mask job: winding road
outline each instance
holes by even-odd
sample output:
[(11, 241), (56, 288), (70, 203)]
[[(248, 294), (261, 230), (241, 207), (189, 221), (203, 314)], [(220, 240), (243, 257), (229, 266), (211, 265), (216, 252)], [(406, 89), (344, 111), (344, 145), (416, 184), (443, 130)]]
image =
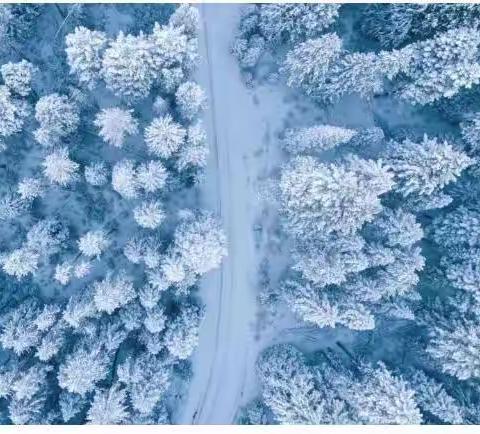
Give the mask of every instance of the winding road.
[(255, 340), (257, 264), (253, 231), (256, 192), (253, 183), (257, 176), (257, 166), (254, 160), (254, 152), (261, 147), (266, 125), (257, 112), (258, 108), (241, 79), (238, 65), (229, 51), (231, 40), (239, 18), (239, 5), (229, 4), (203, 4), (199, 6), (201, 17), (199, 48), (201, 59), (197, 79), (207, 91), (209, 107), (205, 114), (204, 121), (210, 141), (211, 153), (202, 196), (203, 208), (215, 210), (220, 218), (229, 240), (229, 256), (224, 262), (220, 270), (210, 274), (203, 282), (200, 295), (206, 304), (206, 317), (200, 331), (199, 345), (192, 359), (193, 375), (187, 400), (177, 422), (184, 424), (230, 424), (234, 422), (239, 408), (252, 397), (254, 366), (258, 351)]

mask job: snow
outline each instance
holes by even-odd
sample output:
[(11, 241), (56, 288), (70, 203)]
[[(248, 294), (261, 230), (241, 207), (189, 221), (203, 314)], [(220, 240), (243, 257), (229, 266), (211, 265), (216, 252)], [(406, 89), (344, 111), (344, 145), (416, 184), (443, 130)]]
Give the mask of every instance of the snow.
[[(256, 180), (266, 163), (267, 153), (258, 158), (258, 150), (262, 148), (265, 136), (269, 128), (267, 116), (272, 116), (270, 107), (258, 105), (241, 79), (237, 62), (230, 52), (232, 30), (238, 24), (240, 5), (217, 5), (199, 5), (201, 14), (200, 47), (201, 62), (198, 73), (198, 81), (206, 88), (209, 106), (204, 119), (211, 147), (211, 152), (202, 193), (202, 207), (214, 210), (220, 217), (228, 238), (230, 256), (225, 260), (221, 269), (211, 274), (204, 280), (200, 295), (206, 304), (206, 316), (200, 332), (199, 345), (192, 359), (194, 375), (190, 387), (190, 391), (178, 423), (191, 424), (230, 424), (234, 422), (238, 409), (255, 396), (255, 378), (254, 367), (258, 353), (262, 348), (261, 342), (256, 340), (257, 316), (257, 282), (259, 257), (255, 244), (253, 229), (258, 213), (257, 189)], [(277, 99), (276, 107), (282, 106)]]
[(293, 341), (301, 347), (315, 349), (334, 346), (337, 341), (348, 342), (356, 336), (353, 332), (312, 329), (301, 324), (288, 313), (277, 313), (273, 323), (258, 303), (260, 269), (265, 258), (269, 260), (268, 275), (278, 278), (286, 263), (282, 246), (275, 246), (277, 222), (275, 208), (266, 206), (258, 197), (262, 184), (284, 160), (285, 156), (277, 143), (276, 135), (288, 126), (303, 124), (311, 125), (314, 119), (335, 120), (335, 124), (354, 126), (372, 125), (371, 113), (357, 100), (341, 105), (332, 113), (310, 103), (304, 98), (280, 84), (267, 85), (251, 90), (243, 82), (237, 61), (230, 53), (230, 47), (242, 5), (203, 4), (198, 6), (201, 14), (199, 41), (200, 63), (196, 79), (206, 90), (208, 102), (203, 121), (206, 127), (211, 150), (201, 194), (201, 207), (217, 213), (227, 234), (229, 254), (221, 268), (205, 277), (199, 294), (206, 306), (206, 315), (200, 330), (199, 344), (192, 358), (193, 376), (186, 401), (174, 419), (174, 423), (187, 424), (234, 424), (239, 410), (258, 394), (255, 364), (258, 356), (263, 349), (276, 342)]

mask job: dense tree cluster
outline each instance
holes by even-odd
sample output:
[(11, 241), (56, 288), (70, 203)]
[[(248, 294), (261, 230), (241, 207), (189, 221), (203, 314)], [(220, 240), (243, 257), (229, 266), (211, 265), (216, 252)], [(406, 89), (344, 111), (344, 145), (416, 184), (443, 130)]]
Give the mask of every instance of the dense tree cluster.
[(257, 364), (257, 371), (261, 384), (264, 402), (272, 411), (276, 421), (285, 424), (419, 424), (422, 420), (422, 415), (415, 399), (415, 391), (401, 376), (395, 376), (382, 362), (376, 365), (360, 364), (349, 370), (348, 367), (328, 358), (318, 365), (314, 366), (308, 365), (303, 354), (291, 345), (278, 345), (270, 348), (263, 353)]
[(291, 45), (317, 36), (334, 23), (341, 5), (335, 4), (261, 4), (259, 5), (251, 5), (243, 10), (241, 21), (235, 41), (232, 47), (232, 52), (237, 58), (242, 68), (251, 69), (255, 67), (267, 49), (273, 50), (282, 45)]
[[(284, 140), (287, 149), (296, 155), (282, 169), (278, 183), (278, 200), (283, 221), (283, 229), (292, 242), (291, 267), (280, 290), (281, 297), (300, 318), (321, 327), (345, 326), (355, 330), (369, 330), (375, 328), (377, 318), (414, 319), (414, 307), (419, 297), (415, 287), (419, 281), (418, 273), (424, 268), (425, 259), (418, 244), (425, 235), (415, 213), (448, 205), (448, 201), (441, 202), (438, 198), (452, 199), (441, 191), (460, 176), (475, 161), (464, 152), (447, 143), (425, 136), (421, 145), (407, 139), (400, 143), (392, 141), (379, 147), (378, 159), (365, 159), (350, 153), (353, 148), (361, 155), (358, 143), (365, 132), (325, 125), (286, 131)], [(339, 160), (322, 164), (322, 152), (338, 147)], [(314, 155), (299, 155), (303, 151)]]
[[(478, 166), (480, 131), (478, 98), (480, 42), (478, 5), (415, 4), (382, 4), (358, 6), (344, 5), (312, 32), (278, 33), (272, 58), (263, 57), (271, 41), (266, 38), (257, 15), (263, 6), (245, 9), (233, 49), (242, 69), (260, 77), (267, 64), (280, 72), (286, 85), (300, 90), (321, 107), (315, 121), (304, 110), (301, 127), (289, 122), (279, 141), (289, 160), (274, 174), (269, 192), (279, 212), (288, 265), (281, 275), (267, 272), (267, 294), (261, 301), (291, 310), (297, 318), (306, 323), (314, 338), (298, 333), (294, 341), (300, 348), (313, 346), (317, 351), (300, 350), (289, 344), (274, 345), (263, 352), (256, 363), (261, 395), (244, 408), (238, 421), (248, 424), (272, 423), (289, 424), (479, 424), (480, 333), (480, 262)], [(343, 116), (341, 121), (334, 118), (346, 104), (357, 104), (372, 111), (375, 127), (351, 127)], [(331, 350), (331, 334), (322, 332), (323, 327), (342, 330), (333, 336), (345, 354)], [(275, 23), (277, 29), (289, 27), (296, 19), (284, 17), (288, 24)], [(354, 38), (343, 27), (353, 25)], [(397, 118), (386, 107), (399, 111)], [(364, 124), (360, 118), (350, 124)], [(280, 342), (291, 340), (282, 334)], [(352, 335), (346, 329), (362, 332)], [(333, 27), (334, 18), (342, 22)]]
[(225, 235), (213, 214), (196, 209), (196, 201), (188, 201), (189, 211), (175, 199), (196, 183), (208, 156), (206, 134), (199, 118), (207, 103), (204, 91), (192, 78), (197, 56), (198, 9), (185, 5), (177, 7), (166, 22), (156, 24), (148, 34), (121, 32), (113, 38), (103, 28), (93, 29), (76, 6), (41, 5), (37, 10), (68, 14), (57, 35), (48, 33), (50, 40), (57, 38), (56, 56), (68, 62), (55, 64), (57, 76), (55, 83), (38, 83), (37, 75), (45, 79), (41, 56), (27, 57), (28, 47), (12, 29), (24, 25), (16, 6), (0, 7), (1, 31), (26, 59), (18, 61), (13, 54), (0, 68), (3, 83), (0, 87), (0, 130), (4, 163), (0, 209), (2, 248), (0, 254), (1, 279), (4, 290), (0, 320), (0, 415), (3, 423), (74, 423), (121, 424), (168, 423), (180, 386), (189, 376), (188, 360), (196, 346), (205, 308), (196, 293), (197, 281), (220, 264), (227, 252)]
[(435, 377), (419, 368), (397, 369), (388, 367), (382, 362), (370, 363), (353, 358), (350, 354), (346, 357), (330, 349), (308, 357), (292, 345), (282, 344), (269, 348), (262, 354), (257, 363), (257, 374), (261, 385), (262, 405), (256, 404), (255, 413), (248, 407), (244, 413), (244, 423), (263, 423), (268, 420), (284, 424), (417, 424), (421, 423), (450, 424), (478, 423), (478, 413), (475, 402), (450, 387), (446, 388)]
[(367, 99), (393, 91), (397, 97), (412, 104), (427, 105), (458, 94), (464, 89), (469, 89), (480, 82), (480, 65), (478, 61), (480, 35), (479, 30), (480, 8), (475, 5), (369, 5), (364, 7), (360, 22), (364, 34), (379, 41), (381, 50), (368, 52), (348, 50), (338, 33), (324, 33), (339, 16), (339, 5), (261, 5), (245, 9), (232, 50), (242, 69), (254, 72), (267, 47), (281, 45), (286, 48), (286, 55), (280, 56), (281, 70), (288, 85), (299, 89), (323, 102), (335, 103), (345, 95), (354, 94)]

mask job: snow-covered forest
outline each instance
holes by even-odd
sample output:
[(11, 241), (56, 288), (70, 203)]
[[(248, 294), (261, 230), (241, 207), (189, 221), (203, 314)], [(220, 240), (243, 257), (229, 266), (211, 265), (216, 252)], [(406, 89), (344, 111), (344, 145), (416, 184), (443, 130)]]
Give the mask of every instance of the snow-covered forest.
[(268, 4), (0, 4), (0, 283), (0, 424), (480, 424), (480, 5), (471, 4)]

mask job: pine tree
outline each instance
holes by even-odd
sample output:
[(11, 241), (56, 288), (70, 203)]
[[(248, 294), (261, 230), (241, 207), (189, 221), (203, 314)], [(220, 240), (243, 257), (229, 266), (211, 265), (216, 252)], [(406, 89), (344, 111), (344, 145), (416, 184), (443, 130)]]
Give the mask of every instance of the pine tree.
[(164, 336), (164, 341), (169, 353), (181, 360), (189, 358), (198, 344), (198, 330), (203, 317), (203, 311), (194, 305), (182, 307), (178, 316), (172, 321), (167, 324), (167, 329)]
[(133, 199), (137, 197), (139, 193), (139, 187), (138, 183), (136, 170), (133, 161), (129, 160), (122, 160), (114, 165), (112, 171), (112, 185), (113, 189), (119, 193), (123, 198), (128, 199)]
[[(154, 65), (154, 69), (157, 73), (157, 78), (162, 84), (162, 75), (166, 73), (177, 71), (183, 76), (185, 72), (192, 71), (198, 58), (196, 37), (190, 37), (185, 32), (186, 29), (182, 26), (178, 27), (171, 25), (160, 26), (158, 23), (155, 23), (150, 39), (152, 46), (152, 61)], [(174, 93), (176, 88), (168, 88), (162, 86), (165, 93)]]
[(79, 239), (78, 244), (79, 251), (85, 256), (90, 257), (99, 257), (108, 248), (111, 243), (106, 234), (104, 230), (95, 230), (88, 232)]
[(44, 187), (40, 179), (32, 178), (24, 178), (18, 183), (17, 191), (20, 196), (22, 200), (30, 201), (34, 199), (42, 196), (44, 191)]
[(290, 129), (285, 132), (285, 137), (283, 141), (283, 145), (286, 150), (293, 154), (297, 154), (305, 152), (325, 151), (347, 143), (358, 133), (354, 130), (330, 125), (318, 125), (318, 126), (296, 129)]
[(51, 328), (55, 323), (59, 315), (61, 309), (59, 305), (55, 304), (46, 304), (35, 320), (35, 324), (40, 331), (45, 331)]
[(364, 368), (363, 378), (361, 382), (356, 382), (346, 391), (348, 403), (354, 408), (360, 419), (363, 423), (370, 424), (420, 424), (422, 421), (422, 416), (415, 400), (415, 392), (411, 389), (406, 381), (401, 378), (393, 376), (383, 363), (379, 363), (376, 367), (368, 367)]
[(154, 155), (165, 159), (170, 157), (180, 149), (184, 143), (186, 134), (185, 129), (179, 124), (174, 121), (170, 115), (166, 115), (166, 116), (154, 119), (152, 123), (145, 129), (145, 140), (149, 152)]
[(38, 345), (41, 334), (34, 322), (39, 313), (37, 304), (32, 300), (28, 300), (9, 311), (4, 320), (1, 327), (0, 342), (4, 349), (12, 350), (15, 354), (20, 355), (24, 354), (37, 345)]
[(156, 229), (162, 223), (165, 218), (165, 214), (163, 210), (163, 207), (160, 201), (150, 201), (148, 202), (144, 202), (138, 206), (133, 210), (134, 218), (138, 225), (144, 228), (151, 229)]
[(259, 28), (262, 34), (270, 44), (280, 43), (284, 42), (295, 43), (309, 38), (316, 37), (332, 24), (338, 16), (338, 11), (341, 5), (333, 4), (262, 4), (260, 7)]
[(46, 332), (37, 348), (35, 355), (40, 361), (47, 362), (51, 360), (58, 355), (64, 344), (66, 340), (67, 333), (65, 331), (64, 323), (58, 322)]
[(439, 143), (436, 138), (430, 139), (425, 135), (421, 144), (415, 143), (408, 139), (400, 144), (395, 143), (388, 155), (388, 161), (394, 173), (397, 183), (394, 188), (404, 196), (414, 195), (427, 196), (444, 187), (460, 176), (461, 172), (472, 164), (473, 160), (464, 153), (456, 150), (447, 142)]
[(44, 257), (53, 255), (58, 252), (64, 247), (69, 235), (68, 227), (57, 218), (47, 218), (39, 221), (31, 227), (27, 234), (27, 240), (24, 246), (39, 253)]
[(187, 130), (187, 134), (186, 143), (179, 152), (178, 159), (176, 163), (179, 170), (184, 170), (190, 167), (204, 168), (207, 164), (207, 160), (209, 153), (209, 147), (205, 130), (202, 123), (199, 121), (194, 124), (189, 126)]
[(463, 28), (451, 29), (430, 39), (416, 43), (413, 47), (415, 51), (410, 67), (406, 74), (408, 79), (400, 94), (402, 98), (414, 104), (424, 105), (432, 103), (442, 98), (450, 98), (464, 88), (468, 88), (480, 82), (480, 65), (477, 60), (477, 55), (480, 42), (480, 32), (473, 28)]
[(266, 42), (264, 38), (258, 34), (254, 34), (248, 38), (236, 38), (231, 48), (231, 52), (237, 59), (241, 68), (247, 69), (249, 68), (253, 68), (257, 65), (266, 49)]
[(440, 365), (443, 372), (456, 377), (461, 380), (466, 380), (472, 378), (478, 378), (480, 375), (480, 365), (478, 356), (480, 348), (480, 335), (478, 327), (478, 319), (475, 321), (466, 318), (459, 320), (450, 320), (448, 324), (439, 323), (434, 325), (430, 331), (431, 339), (426, 350), (428, 354), (436, 360)]
[(19, 280), (31, 274), (35, 273), (39, 266), (40, 255), (36, 251), (25, 247), (23, 247), (12, 251), (1, 259), (3, 270), (7, 274), (15, 277)]
[(287, 84), (292, 87), (298, 87), (305, 91), (308, 95), (319, 95), (322, 91), (332, 66), (338, 59), (342, 51), (342, 40), (334, 33), (330, 33), (315, 39), (311, 39), (297, 45), (287, 54), (281, 70), (287, 75)]
[(32, 64), (24, 59), (17, 63), (9, 62), (1, 66), (0, 71), (5, 84), (11, 92), (25, 98), (31, 91), (31, 86), (34, 74), (36, 70), (33, 64)]
[(90, 318), (94, 318), (96, 316), (97, 312), (92, 289), (87, 288), (87, 290), (73, 295), (69, 298), (62, 316), (63, 320), (72, 328), (77, 329), (83, 325), (84, 321)]
[(386, 208), (372, 223), (368, 225), (367, 229), (369, 236), (369, 240), (379, 242), (388, 247), (393, 248), (403, 247), (404, 248), (412, 246), (423, 238), (424, 234), (422, 227), (417, 221), (415, 215), (399, 208), (394, 210)]
[(362, 15), (362, 30), (367, 34), (380, 42), (384, 48), (395, 48), (406, 42), (420, 38), (424, 39), (432, 36), (437, 32), (442, 32), (449, 29), (466, 26), (474, 28), (478, 28), (480, 11), (478, 5), (472, 4), (369, 4)]
[(39, 424), (41, 420), (41, 416), (44, 415), (46, 399), (45, 395), (40, 394), (20, 400), (13, 397), (8, 406), (9, 417), (12, 422), (17, 425), (34, 424)]
[(223, 257), (227, 255), (226, 238), (217, 221), (207, 213), (203, 213), (192, 219), (188, 219), (181, 223), (177, 228), (174, 235), (174, 242), (170, 254), (171, 258), (179, 258), (180, 262), (187, 270), (196, 275), (202, 275), (219, 266)]
[(474, 152), (478, 152), (480, 149), (480, 113), (475, 113), (471, 118), (460, 124), (461, 128), (462, 137), (468, 144)]
[(110, 357), (99, 345), (79, 345), (72, 353), (68, 354), (64, 362), (60, 365), (58, 373), (58, 385), (69, 392), (78, 394), (84, 396), (89, 392), (93, 391), (96, 383), (104, 379), (108, 373), (108, 366), (110, 362)]
[(462, 206), (443, 216), (439, 216), (434, 219), (432, 228), (433, 240), (438, 244), (446, 249), (458, 246), (475, 247), (480, 245), (480, 215), (476, 210), (472, 210)]
[(366, 222), (373, 220), (375, 214), (381, 211), (380, 195), (389, 191), (393, 185), (392, 175), (387, 167), (376, 161), (351, 158), (342, 164), (323, 164), (311, 157), (296, 157), (282, 171), (280, 181), (280, 196), (282, 207), (282, 211), (286, 219), (286, 225), (292, 233), (298, 236), (310, 236), (323, 233), (327, 234), (334, 231), (342, 233), (350, 233), (358, 229)]
[(94, 88), (99, 78), (102, 62), (102, 56), (108, 41), (106, 34), (100, 31), (90, 30), (82, 26), (75, 28), (74, 32), (68, 34), (65, 39), (66, 47), (67, 60), (70, 68), (70, 72), (78, 77), (79, 82), (85, 85), (90, 89)]
[(189, 122), (193, 121), (201, 112), (201, 111), (205, 109), (207, 100), (205, 93), (201, 87), (194, 82), (188, 81), (179, 86), (175, 94), (176, 107), (183, 119)]
[[(162, 332), (165, 328), (167, 320), (166, 316), (163, 309), (157, 305), (154, 305), (149, 308), (145, 310), (147, 314), (143, 322), (145, 327), (147, 331), (154, 334)], [(142, 305), (146, 306), (145, 305), (145, 296), (142, 301)]]
[(108, 425), (125, 423), (129, 416), (126, 403), (126, 391), (120, 388), (120, 384), (116, 384), (107, 390), (103, 390), (97, 389), (91, 406), (88, 411), (87, 416), (89, 423), (97, 425)]
[(428, 376), (421, 370), (415, 370), (409, 381), (415, 391), (415, 397), (422, 412), (427, 412), (433, 415), (445, 423), (450, 424), (461, 424), (465, 422), (464, 417), (464, 410), (447, 392), (441, 383)]
[(115, 276), (109, 273), (103, 280), (95, 282), (93, 285), (93, 297), (96, 308), (101, 312), (105, 312), (108, 314), (112, 314), (117, 309), (127, 304), (137, 296), (130, 277), (122, 273)]
[(198, 31), (200, 19), (198, 9), (190, 5), (186, 4), (180, 4), (174, 12), (169, 19), (169, 24), (174, 27), (181, 28), (185, 33), (191, 37), (195, 37)]
[(90, 165), (85, 166), (84, 170), (84, 174), (86, 182), (94, 186), (100, 186), (105, 185), (108, 181), (108, 173), (106, 165), (104, 162), (99, 162), (95, 163), (91, 163)]
[(13, 382), (11, 387), (12, 393), (17, 400), (22, 400), (31, 396), (35, 395), (39, 392), (46, 381), (47, 373), (53, 369), (49, 366), (40, 364), (36, 364), (25, 371)]
[(292, 258), (293, 262), (292, 269), (301, 273), (303, 277), (320, 287), (334, 284), (338, 285), (346, 281), (347, 277), (350, 273), (358, 273), (369, 267), (369, 262), (364, 250), (365, 246), (364, 240), (359, 236), (352, 235), (352, 236), (341, 237), (333, 235), (323, 237), (301, 240), (295, 244), (292, 254)]
[(54, 279), (59, 282), (63, 286), (68, 284), (69, 283), (71, 279), (72, 266), (68, 261), (57, 265), (55, 269)]
[(41, 97), (36, 104), (35, 109), (35, 118), (41, 126), (34, 132), (36, 140), (41, 144), (45, 146), (51, 146), (60, 142), (60, 140), (74, 132), (77, 128), (80, 120), (77, 108), (65, 95), (61, 95), (53, 93), (49, 95)]
[(138, 121), (133, 116), (133, 110), (125, 110), (115, 107), (103, 109), (103, 110), (97, 114), (94, 123), (99, 129), (99, 134), (105, 142), (115, 147), (120, 148), (122, 147), (127, 136), (134, 135), (138, 133)]
[(282, 287), (282, 298), (295, 314), (304, 321), (314, 324), (319, 327), (329, 327), (334, 328), (340, 325), (347, 327), (353, 330), (371, 330), (375, 328), (375, 319), (372, 311), (364, 304), (356, 300), (356, 294), (352, 290), (352, 296), (348, 297), (340, 293), (332, 295), (325, 291), (322, 287), (313, 285), (307, 282), (285, 281)]
[(160, 356), (155, 356), (143, 353), (135, 358), (128, 357), (117, 369), (117, 375), (120, 383), (124, 383), (133, 409), (145, 416), (152, 414), (156, 406), (163, 397), (170, 385), (172, 374), (172, 365)]
[(0, 136), (7, 138), (21, 131), (23, 127), (25, 119), (29, 112), (28, 107), (24, 102), (14, 98), (11, 93), (8, 87), (4, 86), (0, 86), (0, 113), (2, 113), (0, 120)]
[(138, 166), (137, 170), (137, 174), (136, 178), (138, 183), (145, 192), (150, 193), (154, 193), (160, 190), (165, 186), (168, 175), (167, 171), (161, 161), (151, 160)]
[(306, 365), (303, 355), (291, 345), (278, 345), (268, 349), (262, 354), (257, 362), (256, 372), (262, 386), (262, 396), (265, 403), (272, 411), (279, 422), (283, 424), (319, 424), (352, 423), (347, 408), (344, 403), (333, 396), (322, 394), (317, 387), (313, 373)]
[(78, 413), (80, 413), (85, 405), (86, 400), (78, 394), (62, 391), (59, 396), (59, 404), (61, 416), (64, 422), (68, 422), (72, 420)]
[(76, 278), (83, 278), (87, 276), (90, 272), (91, 270), (91, 266), (90, 262), (86, 261), (79, 261), (75, 266), (73, 272)]
[(109, 46), (105, 51), (102, 60), (101, 74), (105, 81), (107, 87), (118, 96), (126, 98), (128, 100), (137, 100), (146, 97), (149, 93), (155, 79), (155, 67), (152, 63), (152, 43), (147, 37), (142, 34), (136, 36), (130, 35), (125, 35), (121, 31), (115, 40), (109, 42)]
[(68, 148), (64, 147), (56, 150), (46, 156), (42, 164), (44, 176), (51, 182), (64, 187), (78, 179), (78, 174), (79, 164), (70, 159), (68, 153)]
[(384, 85), (387, 78), (391, 80), (397, 76), (400, 72), (405, 72), (409, 67), (412, 54), (410, 48), (406, 48), (402, 50), (394, 50), (390, 52), (370, 53), (348, 53), (341, 57), (337, 63), (333, 64), (329, 72), (328, 81), (325, 85), (320, 95), (323, 100), (330, 102), (334, 102), (341, 98), (344, 94), (358, 94), (361, 98), (370, 99), (384, 91)]

